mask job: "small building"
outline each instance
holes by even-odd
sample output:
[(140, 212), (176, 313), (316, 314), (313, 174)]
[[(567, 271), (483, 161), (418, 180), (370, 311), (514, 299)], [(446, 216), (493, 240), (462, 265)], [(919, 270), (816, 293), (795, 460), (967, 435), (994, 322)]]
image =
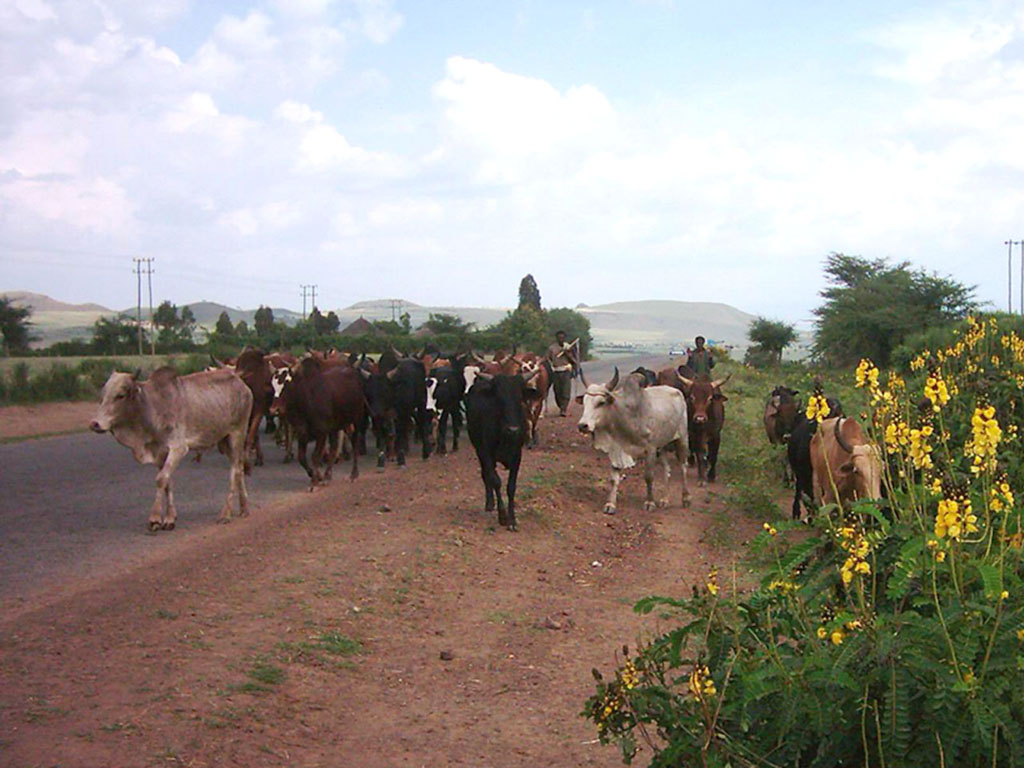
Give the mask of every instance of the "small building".
[(340, 335), (351, 337), (366, 336), (364, 335), (374, 336), (378, 335), (379, 331), (371, 322), (361, 316), (340, 331)]

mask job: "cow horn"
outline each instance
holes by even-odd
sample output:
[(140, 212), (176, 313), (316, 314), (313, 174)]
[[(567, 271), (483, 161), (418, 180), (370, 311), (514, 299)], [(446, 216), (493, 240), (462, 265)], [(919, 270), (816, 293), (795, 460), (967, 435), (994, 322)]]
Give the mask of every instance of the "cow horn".
[(609, 391), (613, 391), (617, 388), (619, 381), (619, 371), (616, 365), (615, 367), (613, 376), (610, 382), (608, 383), (607, 388)]
[(676, 371), (676, 375), (681, 383), (688, 387), (692, 387), (695, 380), (684, 377)]
[(142, 374), (142, 370), (141, 368), (137, 368), (133, 374), (132, 377), (133, 381), (137, 381), (141, 376)]
[(717, 389), (724, 385), (724, 384), (728, 382), (731, 377), (731, 372), (725, 378), (717, 380), (712, 381), (712, 387)]
[(476, 378), (478, 378), (487, 381), (491, 381), (494, 377), (494, 375), (481, 370), (476, 374)]
[(393, 381), (398, 370), (399, 370), (397, 366), (389, 371), (386, 375), (389, 381)]
[(844, 451), (852, 455), (854, 451), (853, 447), (841, 436), (841, 424), (845, 420), (841, 417), (836, 419), (834, 430), (834, 435), (837, 442)]

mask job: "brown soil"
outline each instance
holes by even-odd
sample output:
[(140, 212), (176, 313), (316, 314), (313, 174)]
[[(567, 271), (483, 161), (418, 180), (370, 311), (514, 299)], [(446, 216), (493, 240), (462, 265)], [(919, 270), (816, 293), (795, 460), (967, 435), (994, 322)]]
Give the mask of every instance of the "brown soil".
[[(496, 515), (483, 512), (483, 491), (470, 445), (456, 455), (365, 474), (353, 484), (342, 478), (312, 494), (298, 493), (287, 509), (268, 507), (204, 540), (100, 585), (67, 585), (65, 597), (0, 621), (0, 765), (139, 766), (533, 766), (620, 765), (616, 750), (597, 744), (595, 729), (578, 715), (593, 689), (591, 667), (612, 668), (618, 648), (658, 629), (657, 618), (635, 616), (630, 605), (647, 593), (682, 594), (706, 573), (712, 560), (726, 566), (732, 554), (713, 551), (704, 534), (713, 526), (722, 541), (722, 501), (690, 480), (694, 506), (682, 511), (675, 482), (669, 509), (641, 512), (643, 479), (635, 472), (623, 484), (618, 516), (602, 515), (608, 461), (575, 432), (575, 418), (542, 421), (542, 448), (526, 453), (520, 479), (519, 533), (496, 528)], [(756, 533), (757, 522), (743, 517), (726, 524), (731, 546)]]
[(0, 439), (22, 438), (86, 430), (96, 413), (97, 403), (90, 402), (66, 402), (8, 406), (0, 408)]

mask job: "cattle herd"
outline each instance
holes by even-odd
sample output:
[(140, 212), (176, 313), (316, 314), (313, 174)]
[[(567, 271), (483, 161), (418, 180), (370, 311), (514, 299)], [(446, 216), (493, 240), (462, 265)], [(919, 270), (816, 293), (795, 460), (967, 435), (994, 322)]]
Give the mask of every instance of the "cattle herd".
[[(301, 357), (246, 348), (234, 360), (216, 361), (208, 370), (183, 376), (164, 366), (142, 381), (139, 374), (112, 372), (91, 430), (110, 433), (141, 462), (158, 465), (157, 492), (148, 522), (151, 530), (173, 530), (176, 520), (171, 475), (188, 452), (217, 448), (229, 458), (229, 492), (218, 521), (230, 522), (237, 498), (239, 516), (249, 513), (244, 476), (264, 461), (259, 428), (264, 419), (284, 445), (286, 463), (295, 455), (310, 479), (310, 490), (330, 479), (332, 467), (341, 455), (351, 455), (351, 479), (359, 477), (359, 455), (367, 452), (367, 432), (372, 432), (379, 469), (391, 461), (404, 466), (414, 437), (424, 458), (447, 452), (449, 425), (452, 451), (457, 451), (464, 421), (479, 463), (487, 511), (497, 509), (499, 525), (516, 531), (515, 494), (523, 446), (535, 447), (552, 375), (547, 361), (533, 354), (496, 354), (489, 361), (472, 352), (448, 355), (425, 351), (410, 357), (391, 349), (374, 360), (364, 355), (311, 351)], [(641, 368), (621, 378), (618, 369), (607, 384), (589, 384), (577, 400), (584, 408), (578, 427), (610, 461), (613, 479), (604, 511), (614, 513), (623, 472), (642, 461), (646, 486), (645, 510), (666, 505), (672, 462), (680, 478), (682, 506), (688, 505), (687, 464), (696, 465), (699, 484), (715, 480), (727, 398), (722, 391), (729, 378), (713, 379), (682, 366), (656, 371)], [(828, 400), (833, 419), (809, 420), (796, 402), (797, 391), (780, 386), (770, 393), (763, 422), (770, 442), (785, 445), (795, 487), (793, 517), (801, 517), (801, 506), (879, 497), (881, 469), (878, 454), (854, 420), (843, 417), (839, 402)], [(656, 501), (653, 490), (654, 465), (660, 463), (664, 469), (666, 496)], [(503, 493), (498, 463), (508, 471)]]

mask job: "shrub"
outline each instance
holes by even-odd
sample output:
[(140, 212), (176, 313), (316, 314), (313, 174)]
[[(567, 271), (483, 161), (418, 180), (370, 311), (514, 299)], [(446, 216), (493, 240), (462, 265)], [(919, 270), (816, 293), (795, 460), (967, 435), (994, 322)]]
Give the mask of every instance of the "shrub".
[(601, 741), (618, 743), (628, 764), (643, 742), (651, 751), (650, 765), (771, 765), (1008, 766), (1024, 762), (1024, 582), (1019, 425), (1019, 392), (1024, 386), (1024, 338), (1000, 331), (997, 320), (968, 320), (967, 330), (945, 347), (914, 358), (908, 381), (891, 372), (884, 380), (870, 361), (862, 361), (855, 378), (871, 401), (869, 426), (886, 456), (884, 476), (888, 502), (862, 501), (845, 510), (832, 505), (822, 508), (809, 529), (795, 523), (765, 524), (753, 547), (770, 554), (773, 565), (754, 588), (741, 588), (736, 575), (712, 573), (688, 598), (649, 597), (637, 603), (637, 611), (677, 610), (681, 623), (625, 657), (611, 678), (600, 680), (583, 713), (595, 722)]

